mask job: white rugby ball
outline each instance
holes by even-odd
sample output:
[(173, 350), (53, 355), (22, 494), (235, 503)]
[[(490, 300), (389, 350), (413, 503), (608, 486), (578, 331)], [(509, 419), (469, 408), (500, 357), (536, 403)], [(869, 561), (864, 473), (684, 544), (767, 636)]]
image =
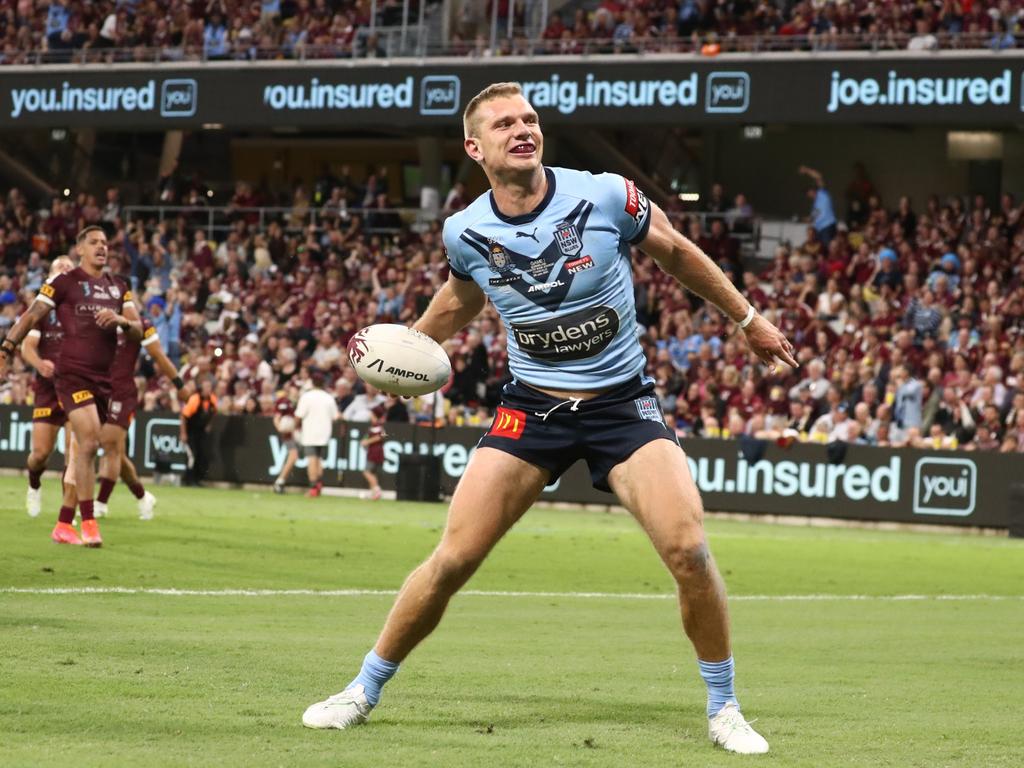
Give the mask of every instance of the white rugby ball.
[(385, 392), (406, 396), (416, 396), (434, 392), (447, 383), (451, 372), (450, 360), (440, 345), (427, 335), (399, 324), (377, 324), (363, 328), (352, 337), (348, 344), (349, 359), (358, 376), (364, 381)]
[(289, 415), (285, 415), (280, 418), (279, 425), (280, 432), (283, 434), (291, 434), (295, 429), (296, 423), (295, 418)]

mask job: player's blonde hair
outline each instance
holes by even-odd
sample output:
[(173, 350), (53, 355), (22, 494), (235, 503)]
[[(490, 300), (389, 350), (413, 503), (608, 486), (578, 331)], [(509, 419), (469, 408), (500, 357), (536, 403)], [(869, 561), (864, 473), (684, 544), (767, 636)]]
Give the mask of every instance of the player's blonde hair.
[(500, 82), (489, 85), (473, 97), (466, 106), (463, 116), (465, 138), (469, 138), (476, 135), (478, 127), (478, 121), (474, 119), (480, 107), (485, 103), (495, 99), (523, 94), (521, 85), (517, 82)]
[(69, 271), (75, 268), (75, 262), (67, 255), (61, 255), (54, 259), (50, 266), (48, 277), (52, 278), (58, 274)]

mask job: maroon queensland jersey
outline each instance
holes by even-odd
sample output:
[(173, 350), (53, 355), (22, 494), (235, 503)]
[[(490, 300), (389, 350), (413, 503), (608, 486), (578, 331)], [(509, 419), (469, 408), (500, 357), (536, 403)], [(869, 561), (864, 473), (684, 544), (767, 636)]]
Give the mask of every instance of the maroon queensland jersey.
[(63, 337), (63, 330), (58, 320), (56, 309), (51, 309), (28, 335), (39, 339), (37, 351), (40, 358), (56, 363), (59, 359)]
[[(285, 397), (281, 397), (276, 400), (274, 407), (276, 414), (282, 417), (294, 417), (295, 411), (295, 406), (289, 398)], [(289, 440), (294, 438), (294, 430), (286, 432), (282, 430), (281, 437), (285, 440)]]
[(57, 367), (58, 376), (72, 374), (94, 381), (108, 381), (117, 345), (117, 327), (103, 329), (96, 324), (95, 313), (105, 308), (121, 314), (123, 307), (133, 304), (131, 294), (123, 281), (106, 273), (95, 279), (79, 267), (67, 273), (56, 276), (42, 286), (37, 298), (47, 306), (54, 309), (65, 334)]
[(374, 464), (383, 464), (385, 459), (384, 452), (384, 442), (383, 438), (386, 436), (384, 426), (377, 424), (371, 426), (368, 431), (367, 436), (371, 438), (377, 437), (382, 438), (367, 446), (367, 462)]
[(123, 390), (135, 390), (134, 376), (139, 355), (142, 348), (147, 347), (159, 340), (156, 330), (147, 318), (142, 318), (143, 336), (139, 341), (131, 340), (126, 333), (119, 329), (117, 333), (116, 351), (110, 370), (110, 377), (112, 386), (115, 393)]

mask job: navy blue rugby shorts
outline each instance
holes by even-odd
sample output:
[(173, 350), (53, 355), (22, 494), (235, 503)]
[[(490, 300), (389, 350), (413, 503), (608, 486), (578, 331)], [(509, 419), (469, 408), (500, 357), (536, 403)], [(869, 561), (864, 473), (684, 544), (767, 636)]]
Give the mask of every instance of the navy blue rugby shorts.
[(559, 400), (516, 380), (504, 386), (502, 400), (490, 429), (479, 441), (478, 446), (498, 449), (549, 471), (552, 483), (579, 459), (587, 462), (594, 488), (610, 492), (608, 476), (613, 467), (629, 458), (640, 447), (656, 439), (667, 439), (679, 445), (675, 433), (667, 428), (652, 383), (646, 383), (639, 375), (596, 397), (583, 401)]

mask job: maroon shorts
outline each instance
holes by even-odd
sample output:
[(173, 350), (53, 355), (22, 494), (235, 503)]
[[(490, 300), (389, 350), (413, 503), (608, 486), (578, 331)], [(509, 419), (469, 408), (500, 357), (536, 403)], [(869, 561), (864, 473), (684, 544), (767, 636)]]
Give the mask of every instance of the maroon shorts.
[(107, 420), (108, 407), (111, 391), (109, 382), (90, 379), (76, 373), (69, 372), (60, 374), (56, 378), (56, 390), (60, 406), (68, 414), (80, 408), (96, 406), (101, 424)]
[(131, 424), (138, 406), (138, 394), (134, 387), (130, 390), (118, 389), (110, 397), (106, 422), (127, 430)]
[(54, 379), (37, 376), (33, 386), (34, 400), (33, 421), (61, 426), (67, 421), (66, 413), (61, 407), (58, 400)]

